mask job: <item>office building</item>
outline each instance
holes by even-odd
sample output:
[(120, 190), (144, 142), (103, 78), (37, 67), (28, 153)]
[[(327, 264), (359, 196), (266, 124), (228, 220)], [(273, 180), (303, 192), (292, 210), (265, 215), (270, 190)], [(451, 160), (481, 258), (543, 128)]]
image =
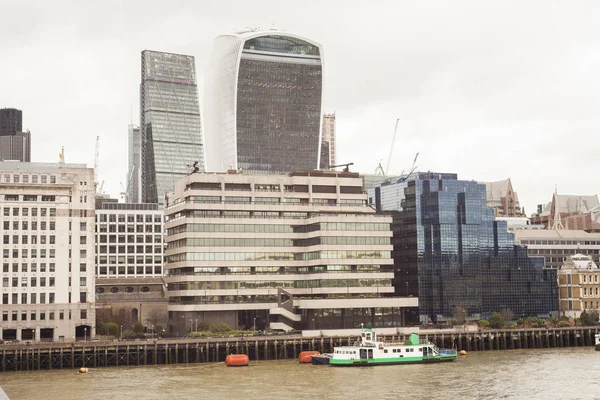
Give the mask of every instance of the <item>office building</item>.
[(167, 245), (165, 267), (171, 333), (189, 332), (192, 322), (204, 326), (217, 322), (225, 322), (235, 328), (322, 330), (327, 329), (359, 328), (361, 323), (376, 327), (403, 326), (407, 313), (418, 305), (417, 298), (393, 297), (391, 250), (390, 216), (378, 215), (367, 204), (360, 177), (355, 173), (328, 171), (302, 171), (280, 176), (248, 175), (244, 173), (192, 174), (177, 183), (175, 192), (169, 195), (166, 213)]
[[(328, 144), (329, 152), (329, 156), (328, 165), (332, 166), (337, 165), (336, 158), (336, 117), (335, 113), (323, 113), (322, 128), (322, 142), (326, 142)], [(321, 166), (322, 170), (325, 167)]]
[(537, 257), (528, 257), (525, 248), (515, 244), (514, 235), (508, 232), (505, 221), (494, 221), (494, 211), (487, 207), (485, 185), (472, 181), (458, 180), (456, 174), (414, 173), (409, 179), (373, 189), (372, 195), (379, 211), (398, 211), (393, 213), (395, 287), (397, 295), (418, 295), (421, 322), (452, 321), (454, 313), (460, 308), (465, 310), (471, 319), (487, 318), (494, 312), (509, 310), (516, 316), (548, 316), (558, 311), (556, 277), (556, 271), (544, 268), (543, 258)]
[(102, 202), (102, 208), (96, 210), (96, 253), (97, 257), (96, 274), (97, 278), (127, 278), (156, 277), (162, 276), (163, 260), (163, 211), (158, 209), (158, 204)]
[(129, 125), (128, 130), (128, 169), (126, 193), (127, 198), (125, 202), (132, 203), (141, 203), (141, 137), (140, 128), (133, 125)]
[(140, 90), (141, 112), (141, 121), (140, 125), (142, 145), (141, 160), (142, 202), (164, 204), (165, 192), (174, 190), (175, 182), (193, 170), (204, 171), (205, 164), (194, 57), (190, 56), (146, 50), (141, 55), (142, 73), (142, 81)]
[(580, 254), (576, 254), (568, 257), (558, 271), (558, 275), (560, 314), (572, 318), (579, 318), (583, 311), (600, 311), (600, 281), (599, 283), (600, 270), (597, 265), (590, 256)]
[(67, 341), (88, 339), (95, 335), (94, 256), (94, 171), (81, 164), (54, 164), (11, 162), (0, 162), (0, 206), (2, 210), (3, 239), (0, 245), (2, 256), (2, 323), (0, 331), (0, 339), (41, 341), (63, 340)]
[(7, 161), (9, 160), (27, 162), (31, 162), (31, 135), (29, 131), (25, 132), (22, 131), (22, 111), (10, 108), (0, 109), (0, 161)]
[(590, 233), (582, 230), (552, 229), (517, 229), (513, 230), (517, 243), (526, 247), (530, 256), (544, 257), (546, 268), (559, 269), (569, 256), (573, 256), (579, 254), (592, 257), (593, 262), (600, 264), (600, 233)]
[(312, 170), (319, 169), (321, 137), (321, 110), (323, 69), (322, 46), (315, 42), (291, 33), (272, 31), (249, 31), (216, 37), (205, 84), (204, 116), (208, 172), (222, 172), (230, 169), (241, 170), (253, 174), (285, 174), (297, 170)]

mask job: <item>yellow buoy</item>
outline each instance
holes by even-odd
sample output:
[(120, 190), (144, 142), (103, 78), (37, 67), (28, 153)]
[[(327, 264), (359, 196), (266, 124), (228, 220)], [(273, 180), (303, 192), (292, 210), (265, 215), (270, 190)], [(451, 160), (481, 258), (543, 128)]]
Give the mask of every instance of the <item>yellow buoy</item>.
[(82, 367), (79, 369), (79, 373), (86, 373), (88, 372), (88, 368)]
[(459, 353), (459, 355), (467, 355), (467, 351), (465, 350), (461, 350)]

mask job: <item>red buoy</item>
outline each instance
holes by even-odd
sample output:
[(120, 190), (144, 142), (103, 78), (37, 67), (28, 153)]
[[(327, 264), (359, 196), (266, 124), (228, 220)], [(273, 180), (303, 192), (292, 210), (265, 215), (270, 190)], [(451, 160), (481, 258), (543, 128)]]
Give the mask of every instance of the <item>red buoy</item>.
[(304, 351), (300, 353), (299, 358), (299, 362), (302, 363), (311, 363), (312, 361), (312, 355), (318, 355), (321, 353), (318, 351)]
[(226, 357), (225, 364), (228, 366), (248, 366), (249, 364), (249, 358), (247, 355), (243, 354), (231, 354)]

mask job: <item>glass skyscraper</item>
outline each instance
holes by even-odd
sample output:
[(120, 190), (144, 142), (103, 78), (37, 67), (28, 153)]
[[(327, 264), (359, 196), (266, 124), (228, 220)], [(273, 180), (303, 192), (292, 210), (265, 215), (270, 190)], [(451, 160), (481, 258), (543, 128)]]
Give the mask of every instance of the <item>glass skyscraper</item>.
[(297, 170), (313, 170), (319, 168), (320, 153), (322, 84), (322, 46), (312, 41), (287, 32), (271, 31), (250, 31), (217, 37), (207, 75), (204, 108), (208, 170), (216, 172), (232, 169), (241, 169), (248, 173), (267, 174), (279, 174)]
[(191, 172), (194, 162), (202, 173), (205, 169), (204, 151), (200, 117), (194, 57), (190, 56), (145, 50), (141, 56), (141, 74), (142, 80), (140, 89), (142, 150), (141, 154), (142, 202), (164, 204), (165, 193), (174, 189), (174, 185), (177, 180)]
[(129, 125), (128, 130), (128, 165), (127, 186), (126, 190), (128, 203), (140, 203), (140, 181), (141, 177), (140, 175), (141, 153), (141, 139), (140, 128), (133, 125)]
[(415, 173), (408, 179), (400, 179), (371, 190), (370, 197), (380, 210), (396, 211), (393, 215), (393, 253), (395, 273), (394, 285), (397, 295), (418, 295), (421, 322), (437, 322), (451, 320), (457, 309), (464, 309), (471, 318), (487, 318), (494, 312), (509, 310), (516, 316), (547, 316), (558, 310), (556, 271), (545, 268), (543, 257), (528, 257), (526, 248), (515, 244), (514, 235), (507, 230), (506, 221), (494, 221), (494, 211), (486, 206), (486, 186), (473, 181), (458, 180), (456, 174), (429, 173)]

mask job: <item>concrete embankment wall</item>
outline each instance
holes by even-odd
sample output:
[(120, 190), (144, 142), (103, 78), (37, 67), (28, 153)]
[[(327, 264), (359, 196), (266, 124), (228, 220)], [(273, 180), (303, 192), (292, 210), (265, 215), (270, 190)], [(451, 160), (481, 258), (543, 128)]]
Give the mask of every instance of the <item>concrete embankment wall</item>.
[[(322, 352), (331, 352), (335, 346), (349, 345), (357, 340), (357, 336), (309, 338), (283, 336), (269, 337), (203, 339), (203, 340), (169, 340), (99, 343), (95, 342), (79, 342), (69, 345), (56, 343), (25, 345), (0, 345), (0, 371), (27, 371), (47, 369), (78, 368), (84, 367), (91, 368), (116, 366), (159, 365), (219, 362), (223, 362), (228, 354), (247, 354), (251, 360), (266, 360), (297, 359), (301, 351), (315, 350)], [(508, 330), (491, 330), (479, 332), (420, 332), (420, 337), (431, 341), (441, 348), (452, 348), (470, 351), (528, 349), (585, 346), (594, 346), (594, 335), (600, 332), (600, 327)], [(406, 335), (386, 336), (385, 340), (400, 341), (407, 339)]]

